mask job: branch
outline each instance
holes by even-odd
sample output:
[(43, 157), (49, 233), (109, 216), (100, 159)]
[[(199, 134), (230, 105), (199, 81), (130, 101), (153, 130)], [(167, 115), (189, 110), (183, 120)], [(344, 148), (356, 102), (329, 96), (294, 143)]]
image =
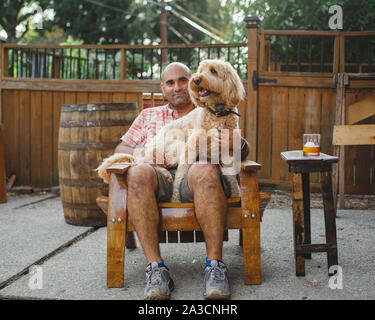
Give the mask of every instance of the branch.
[(18, 24), (16, 25), (18, 25), (25, 20), (31, 16), (35, 15), (36, 14), (35, 10), (34, 12), (31, 12), (24, 15), (18, 19), (16, 23)]

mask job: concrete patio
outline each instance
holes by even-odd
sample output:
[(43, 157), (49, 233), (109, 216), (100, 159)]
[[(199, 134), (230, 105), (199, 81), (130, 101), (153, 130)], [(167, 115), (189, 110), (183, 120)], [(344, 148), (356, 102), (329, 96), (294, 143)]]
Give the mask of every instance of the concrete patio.
[[(142, 300), (145, 281), (145, 260), (141, 248), (126, 251), (125, 280), (125, 288), (106, 288), (106, 227), (96, 228), (73, 226), (65, 223), (60, 196), (50, 193), (14, 196), (8, 193), (8, 202), (0, 205), (0, 233), (1, 237), (0, 260), (0, 299), (33, 299), (92, 300), (96, 299), (115, 300)], [(229, 277), (232, 289), (232, 300), (350, 300), (371, 300), (375, 298), (375, 210), (338, 210), (337, 227), (339, 264), (343, 272), (343, 288), (334, 290), (330, 288), (327, 270), (326, 255), (322, 253), (313, 254), (312, 259), (306, 261), (306, 277), (296, 277), (293, 252), (292, 221), (292, 213), (291, 209), (266, 209), (261, 226), (262, 248), (262, 284), (257, 286), (245, 286), (243, 282), (242, 251), (238, 244), (238, 231), (229, 232), (229, 241), (224, 243), (224, 259), (229, 269)], [(205, 250), (204, 243), (198, 244), (162, 244), (161, 248), (163, 257), (175, 280), (176, 286), (171, 299), (180, 300), (203, 299), (202, 294), (203, 266), (205, 259)], [(323, 209), (312, 209), (312, 243), (324, 243)], [(31, 279), (36, 276), (29, 273), (29, 268), (34, 265), (41, 266), (38, 284), (43, 288), (34, 288)]]

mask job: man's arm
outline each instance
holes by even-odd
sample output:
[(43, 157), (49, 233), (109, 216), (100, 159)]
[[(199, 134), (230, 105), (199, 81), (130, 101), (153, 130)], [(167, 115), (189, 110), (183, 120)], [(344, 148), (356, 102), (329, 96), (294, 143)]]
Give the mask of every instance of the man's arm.
[(115, 149), (115, 152), (113, 153), (124, 153), (133, 154), (135, 149), (135, 148), (130, 147), (125, 143), (122, 141), (121, 142)]

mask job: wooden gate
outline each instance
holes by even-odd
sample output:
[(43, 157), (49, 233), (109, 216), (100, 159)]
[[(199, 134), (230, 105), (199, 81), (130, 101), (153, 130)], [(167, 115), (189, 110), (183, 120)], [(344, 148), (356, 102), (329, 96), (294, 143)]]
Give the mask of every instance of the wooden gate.
[[(248, 91), (248, 104), (247, 109), (251, 111), (252, 122), (247, 119), (247, 123), (255, 124), (246, 130), (251, 136), (253, 149), (251, 157), (263, 165), (260, 175), (260, 182), (276, 185), (280, 188), (291, 188), (291, 182), (287, 167), (280, 157), (281, 151), (302, 149), (302, 133), (321, 133), (321, 151), (333, 155), (332, 137), (336, 116), (336, 90), (337, 74), (349, 71), (368, 73), (375, 69), (375, 57), (369, 54), (368, 61), (358, 59), (351, 63), (345, 51), (354, 37), (359, 37), (373, 46), (375, 42), (375, 32), (354, 33), (350, 32), (281, 31), (261, 30), (259, 38), (257, 36), (257, 27), (249, 24), (249, 47), (252, 38), (255, 44), (253, 53), (249, 50)], [(345, 152), (345, 193), (360, 194), (375, 194), (374, 170), (375, 166), (374, 146), (347, 146)], [(346, 84), (346, 106), (370, 95), (375, 95), (375, 81), (357, 78)], [(315, 173), (311, 178), (312, 188), (318, 191), (319, 174)], [(360, 123), (375, 123), (375, 117), (370, 117)]]

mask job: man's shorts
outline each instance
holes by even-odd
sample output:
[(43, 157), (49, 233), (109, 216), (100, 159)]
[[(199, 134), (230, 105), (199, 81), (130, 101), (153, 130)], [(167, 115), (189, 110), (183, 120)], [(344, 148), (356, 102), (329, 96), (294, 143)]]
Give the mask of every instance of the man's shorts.
[[(156, 197), (158, 202), (169, 202), (172, 196), (173, 192), (173, 183), (169, 182), (167, 179), (162, 173), (158, 167), (153, 167), (156, 172), (158, 180), (158, 191)], [(188, 170), (180, 184), (179, 190), (181, 202), (192, 202), (194, 201), (192, 192), (189, 188), (188, 183)], [(230, 198), (231, 193), (231, 189), (230, 184), (225, 176), (220, 172), (220, 178), (222, 187), (225, 194), (227, 198)], [(170, 172), (174, 178), (177, 169), (172, 169), (168, 171)]]

